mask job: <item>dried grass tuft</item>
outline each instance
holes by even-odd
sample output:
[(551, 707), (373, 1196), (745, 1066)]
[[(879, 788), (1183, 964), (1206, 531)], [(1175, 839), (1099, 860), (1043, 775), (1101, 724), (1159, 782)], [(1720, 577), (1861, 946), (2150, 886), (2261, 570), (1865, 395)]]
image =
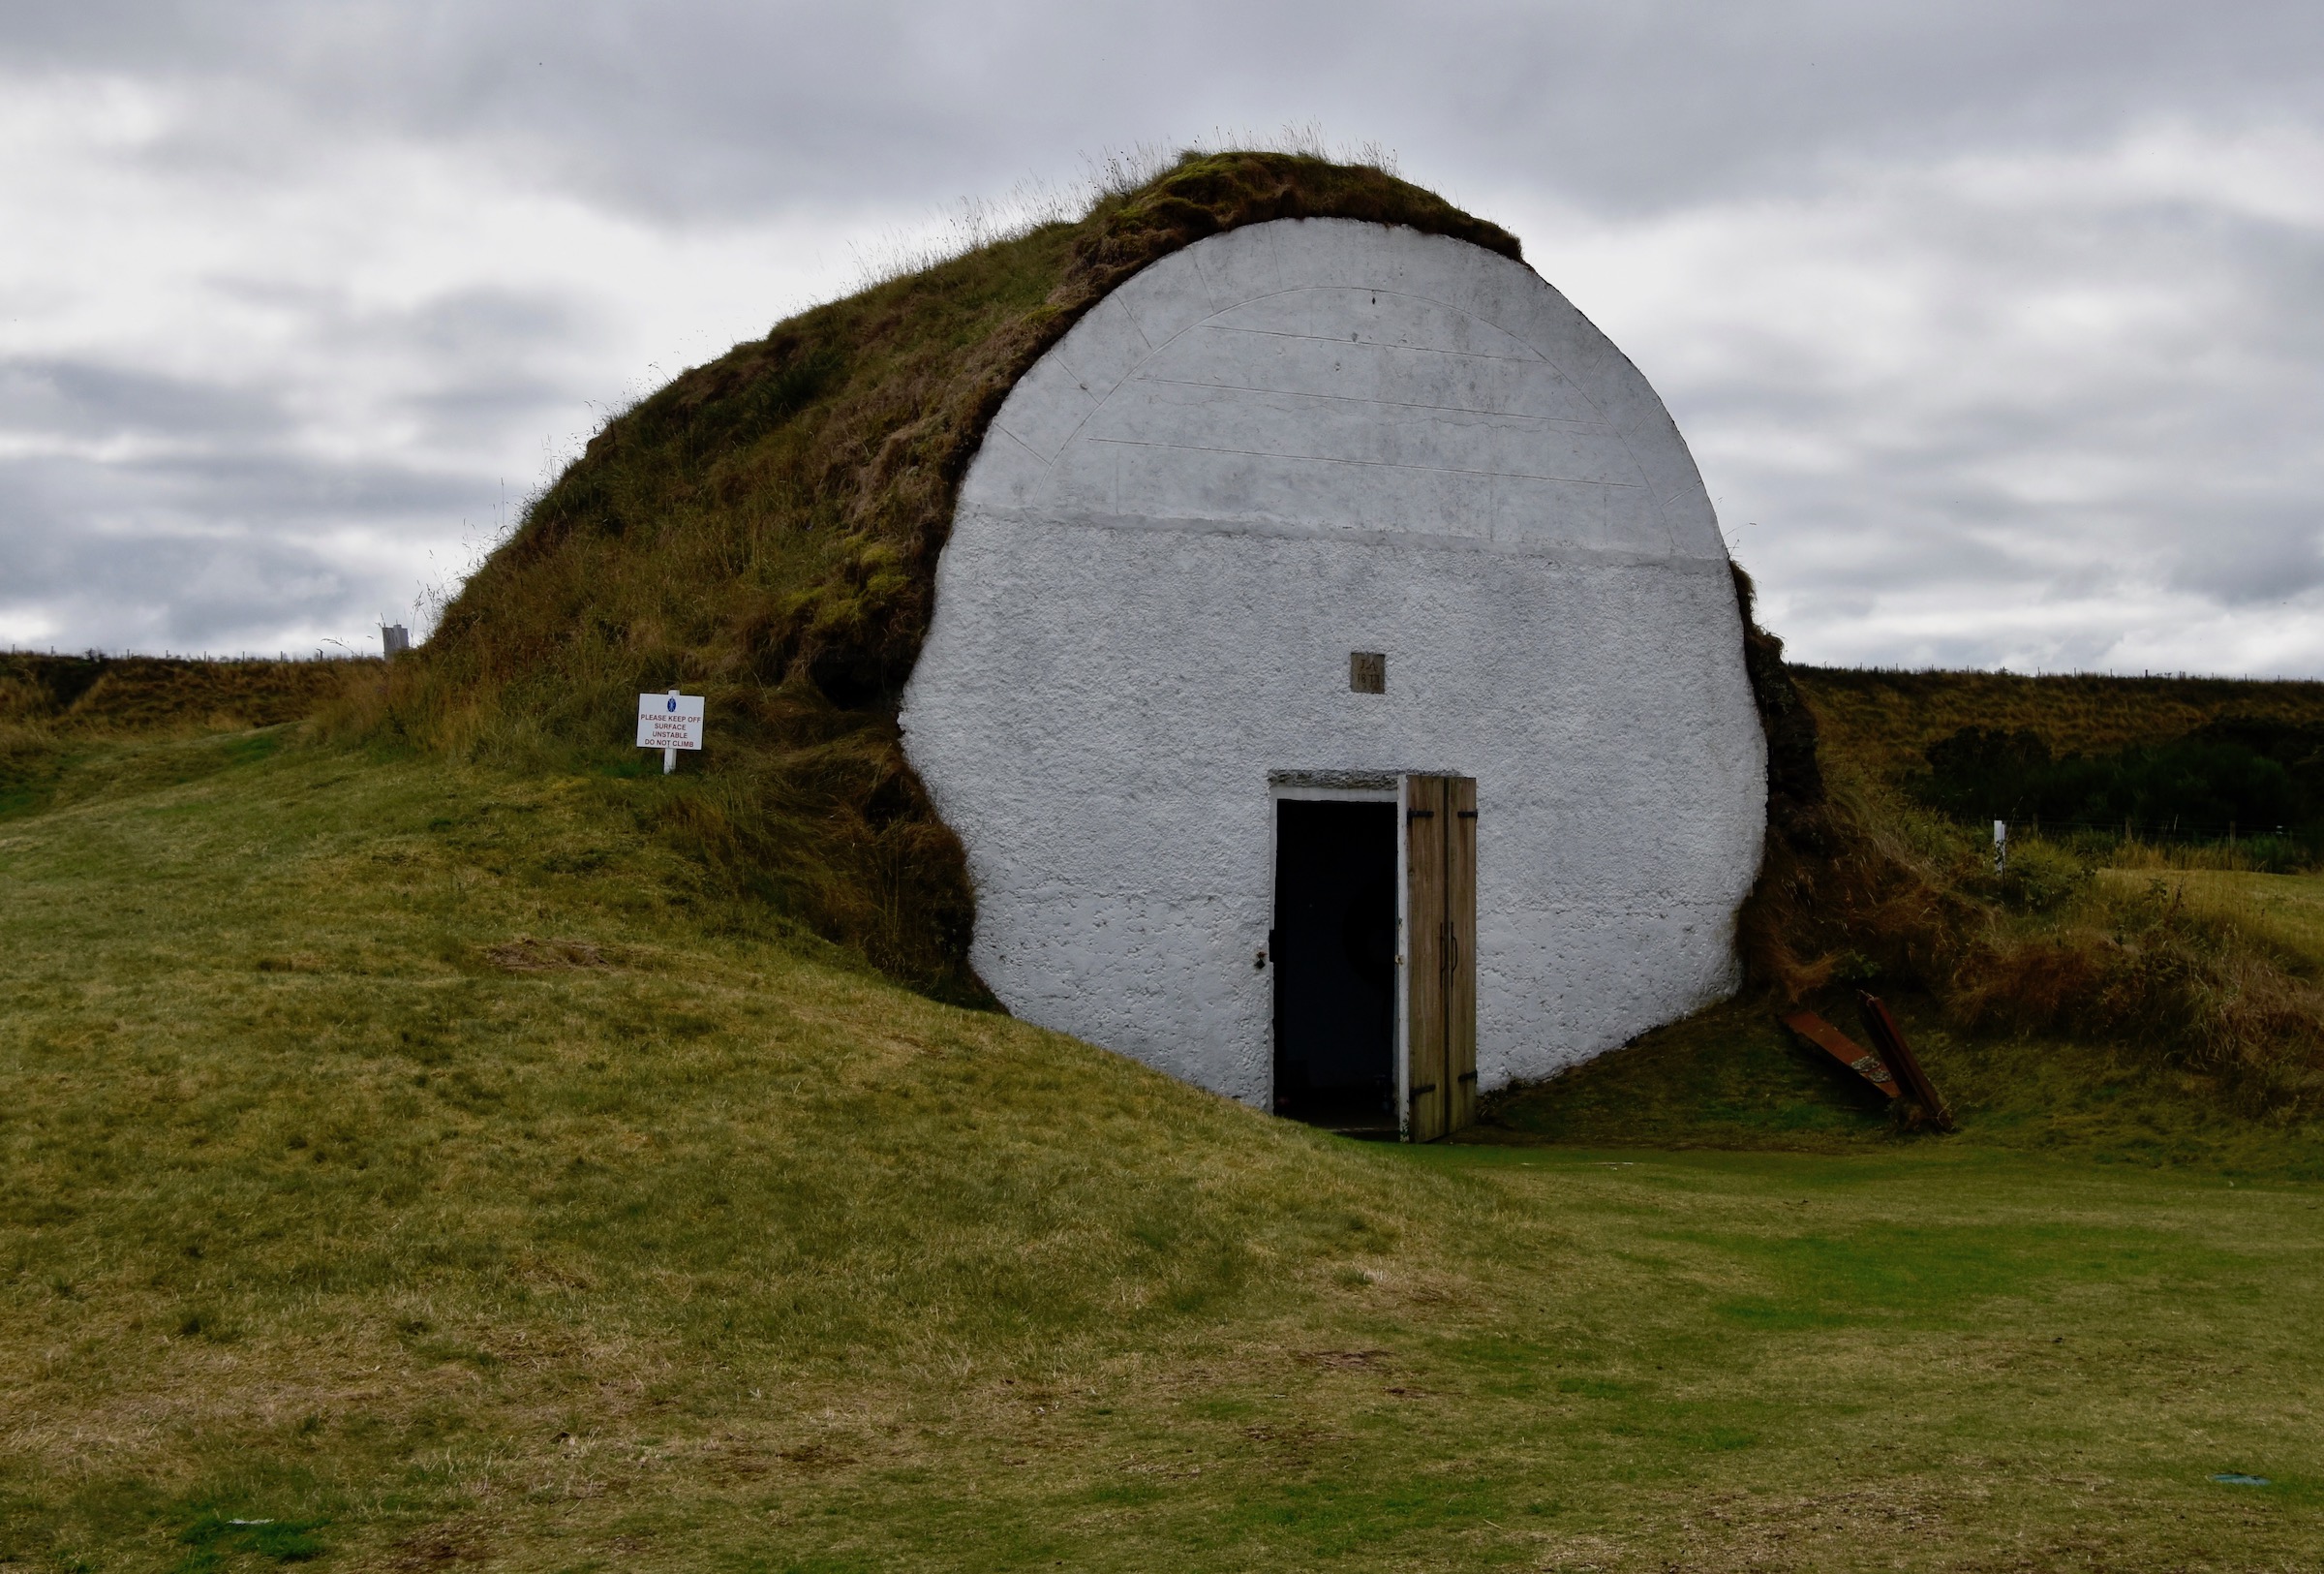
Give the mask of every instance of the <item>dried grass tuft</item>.
[(512, 972), (536, 972), (605, 968), (615, 965), (604, 950), (596, 944), (581, 941), (522, 936), (485, 948), (486, 958), (505, 971)]

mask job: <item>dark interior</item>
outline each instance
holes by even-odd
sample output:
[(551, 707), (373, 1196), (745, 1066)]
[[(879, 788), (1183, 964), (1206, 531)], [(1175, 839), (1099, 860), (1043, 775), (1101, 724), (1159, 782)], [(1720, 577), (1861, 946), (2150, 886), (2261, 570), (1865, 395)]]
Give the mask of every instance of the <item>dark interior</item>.
[(1275, 991), (1275, 1107), (1279, 1114), (1341, 1130), (1392, 1134), (1396, 1128), (1392, 1058), (1395, 923), (1395, 807), (1392, 803), (1280, 800), (1278, 806), (1275, 926), (1271, 947)]

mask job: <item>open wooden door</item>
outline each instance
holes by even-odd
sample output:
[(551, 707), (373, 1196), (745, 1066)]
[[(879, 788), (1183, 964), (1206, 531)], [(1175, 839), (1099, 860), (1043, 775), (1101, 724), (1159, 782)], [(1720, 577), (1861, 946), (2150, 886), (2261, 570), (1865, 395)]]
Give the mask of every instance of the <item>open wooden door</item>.
[(1446, 1050), (1445, 853), (1446, 790), (1444, 777), (1407, 776), (1404, 786), (1406, 861), (1405, 941), (1407, 1138), (1422, 1142), (1436, 1140), (1449, 1130), (1449, 1072)]
[(1446, 1023), (1447, 1067), (1450, 1073), (1448, 1131), (1459, 1130), (1475, 1122), (1478, 1076), (1476, 1049), (1477, 983), (1476, 949), (1477, 787), (1473, 778), (1445, 778), (1448, 813), (1446, 828)]
[(1477, 1076), (1475, 1051), (1476, 784), (1469, 778), (1415, 775), (1404, 778), (1406, 863), (1405, 921), (1407, 1136), (1414, 1141), (1432, 1141), (1474, 1122)]

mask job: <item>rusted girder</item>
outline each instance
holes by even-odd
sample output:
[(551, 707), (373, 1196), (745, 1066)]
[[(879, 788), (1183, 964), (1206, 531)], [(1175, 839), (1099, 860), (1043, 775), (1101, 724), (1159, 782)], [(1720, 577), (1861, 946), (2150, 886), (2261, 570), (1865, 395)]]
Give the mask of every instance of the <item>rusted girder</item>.
[(1861, 1047), (1818, 1014), (1804, 1011), (1782, 1017), (1783, 1024), (1811, 1046), (1819, 1049), (1892, 1100), (1908, 1096), (1907, 1092), (1877, 1055)]

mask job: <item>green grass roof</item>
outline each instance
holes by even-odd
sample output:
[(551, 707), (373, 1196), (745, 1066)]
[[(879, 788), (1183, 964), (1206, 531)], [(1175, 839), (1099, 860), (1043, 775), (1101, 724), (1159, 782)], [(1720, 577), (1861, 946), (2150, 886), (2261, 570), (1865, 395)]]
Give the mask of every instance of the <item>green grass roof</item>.
[(1050, 224), (802, 314), (678, 379), (607, 424), (452, 602), (419, 659), (400, 665), (382, 719), (432, 742), (481, 751), (627, 760), (634, 694), (678, 684), (708, 695), (712, 744), (699, 761), (707, 777), (673, 823), (714, 862), (899, 976), (954, 999), (983, 996), (964, 960), (973, 906), (959, 845), (937, 818), (900, 749), (896, 704), (929, 626), (935, 572), (962, 478), (1012, 385), (1090, 307), (1142, 267), (1215, 232), (1280, 218), (1330, 217), (1403, 225), (1520, 257), (1513, 235), (1381, 170), (1284, 153), (1188, 155), (1144, 188), (1102, 198), (1080, 222)]

